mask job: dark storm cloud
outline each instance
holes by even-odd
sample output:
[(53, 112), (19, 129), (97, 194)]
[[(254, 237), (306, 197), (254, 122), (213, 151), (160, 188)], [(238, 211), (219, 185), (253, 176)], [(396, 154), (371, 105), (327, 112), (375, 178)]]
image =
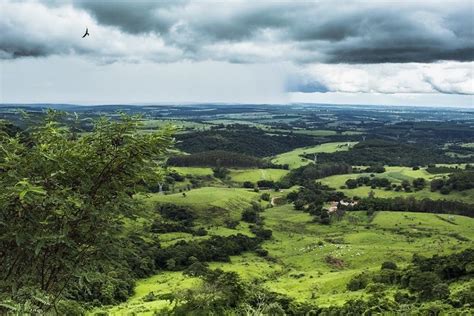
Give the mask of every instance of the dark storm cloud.
[[(85, 0), (57, 1), (41, 1), (46, 10), (56, 10), (64, 6), (77, 11), (78, 17), (85, 13), (92, 17), (99, 26), (108, 27), (136, 37), (152, 34), (162, 40), (165, 46), (181, 51), (177, 56), (170, 56), (165, 60), (218, 60), (243, 63), (250, 63), (280, 60), (298, 63), (356, 63), (433, 62), (442, 60), (465, 61), (474, 61), (474, 4), (470, 1), (451, 1), (447, 2), (421, 1), (414, 4), (407, 2), (383, 2), (351, 1), (335, 4), (331, 1), (274, 2), (270, 1), (192, 2), (183, 0), (175, 1), (99, 1)], [(50, 39), (34, 33), (42, 31), (43, 24), (34, 25), (36, 19), (41, 20), (40, 11), (37, 16), (31, 16), (32, 29), (27, 33), (13, 15), (19, 12), (10, 9), (0, 24), (3, 33), (0, 38), (0, 58), (14, 58), (24, 56), (42, 56), (84, 52), (93, 55), (93, 48)], [(110, 48), (131, 46), (126, 42)], [(275, 54), (271, 59), (268, 55), (269, 51)], [(116, 54), (126, 54), (126, 49)], [(99, 48), (97, 55), (104, 53)]]
[[(258, 45), (263, 42), (290, 43), (300, 50), (299, 54), (289, 55), (288, 59), (299, 62), (363, 63), (408, 62), (431, 62), (441, 60), (469, 61), (474, 59), (474, 25), (473, 5), (470, 1), (449, 3), (430, 2), (414, 5), (399, 3), (350, 2), (335, 6), (328, 2), (265, 3), (235, 2), (226, 3), (203, 2), (199, 5), (184, 2), (159, 4), (155, 2), (122, 2), (113, 6), (98, 2), (82, 1), (77, 4), (92, 13), (100, 23), (117, 26), (127, 32), (157, 32), (163, 35), (168, 44), (175, 45), (195, 54), (194, 58), (212, 58), (212, 56), (200, 56), (200, 48), (205, 45), (230, 42), (249, 41)], [(229, 60), (246, 61), (245, 56), (228, 56)], [(273, 32), (271, 37), (262, 36), (263, 32)], [(313, 50), (320, 53), (312, 57)]]
[(115, 26), (126, 32), (136, 34), (146, 32), (156, 32), (160, 33), (168, 31), (174, 21), (167, 13), (172, 10), (185, 4), (186, 1), (177, 0), (160, 2), (154, 1), (145, 1), (141, 0), (135, 1), (114, 1), (113, 3), (105, 1), (89, 0), (78, 0), (72, 2), (76, 7), (85, 10), (93, 15), (101, 24), (106, 25)]

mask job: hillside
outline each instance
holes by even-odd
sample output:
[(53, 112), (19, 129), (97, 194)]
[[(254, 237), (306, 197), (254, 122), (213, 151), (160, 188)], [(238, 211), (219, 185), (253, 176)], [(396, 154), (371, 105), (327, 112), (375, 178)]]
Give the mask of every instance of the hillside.
[[(148, 117), (138, 118), (112, 113), (95, 123), (86, 115), (81, 128), (73, 124), (72, 114), (33, 112), (34, 118), (27, 130), (10, 123), (2, 134), (1, 180), (5, 188), (0, 200), (4, 208), (0, 222), (16, 223), (1, 240), (6, 255), (3, 264), (11, 268), (16, 277), (12, 278), (1, 270), (8, 283), (0, 283), (0, 312), (31, 306), (38, 310), (58, 309), (58, 314), (77, 315), (191, 315), (195, 314), (238, 315), (333, 315), (410, 312), (415, 314), (472, 312), (474, 216), (471, 141), (453, 132), (467, 123), (456, 123), (451, 129), (454, 136), (449, 141), (428, 137), (426, 128), (410, 130), (413, 142), (395, 154), (398, 142), (392, 139), (394, 120), (384, 111), (325, 109), (319, 112), (325, 119), (316, 119), (312, 111), (298, 107), (285, 109), (269, 106), (265, 113), (217, 106), (215, 111), (201, 111), (197, 108), (143, 108)], [(40, 269), (44, 263), (49, 274), (63, 276), (45, 283), (32, 269)], [(30, 265), (14, 266), (16, 250)], [(374, 119), (354, 126), (351, 122), (360, 116)], [(9, 294), (16, 286), (22, 287), (27, 294)], [(413, 114), (407, 113), (396, 118), (413, 122)], [(165, 119), (152, 116), (172, 112), (175, 117)], [(88, 260), (76, 260), (83, 252)], [(454, 112), (446, 115), (456, 119), (458, 114)], [(426, 146), (414, 145), (422, 139)]]

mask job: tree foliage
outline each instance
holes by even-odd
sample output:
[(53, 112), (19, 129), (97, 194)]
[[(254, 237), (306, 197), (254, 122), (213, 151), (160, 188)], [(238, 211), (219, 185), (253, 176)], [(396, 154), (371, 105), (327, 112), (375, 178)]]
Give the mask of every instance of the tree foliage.
[(29, 130), (26, 141), (21, 135), (12, 136), (5, 133), (0, 135), (0, 231), (0, 292), (16, 301), (27, 300), (36, 292), (46, 293), (54, 304), (71, 282), (100, 262), (106, 260), (119, 241), (118, 237), (122, 230), (122, 218), (132, 216), (139, 204), (132, 196), (141, 190), (144, 184), (155, 181), (156, 169), (165, 156), (172, 141), (172, 130), (165, 129), (158, 133), (146, 134), (138, 133), (139, 121), (137, 117), (122, 116), (117, 122), (103, 118), (96, 121), (92, 132), (80, 135), (58, 121), (59, 112), (49, 111), (45, 116), (44, 122)]

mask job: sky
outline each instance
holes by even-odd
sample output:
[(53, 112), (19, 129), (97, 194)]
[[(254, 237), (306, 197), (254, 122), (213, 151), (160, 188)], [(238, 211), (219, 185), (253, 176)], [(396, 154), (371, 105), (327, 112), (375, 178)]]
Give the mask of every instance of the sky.
[[(51, 0), (39, 1), (0, 0), (0, 103), (143, 104), (209, 102), (242, 103), (316, 103), (414, 105), (474, 107), (474, 1), (247, 1), (239, 0), (217, 1), (142, 1)], [(91, 36), (82, 38), (87, 27)]]

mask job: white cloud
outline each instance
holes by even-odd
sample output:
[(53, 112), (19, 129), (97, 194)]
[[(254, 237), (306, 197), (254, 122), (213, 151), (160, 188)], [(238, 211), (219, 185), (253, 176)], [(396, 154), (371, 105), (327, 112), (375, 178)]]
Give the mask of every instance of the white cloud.
[[(310, 82), (315, 82), (320, 90), (310, 91), (305, 92), (321, 92), (321, 86), (325, 88), (324, 91), (335, 92), (344, 92), (383, 93), (387, 94), (402, 93), (437, 93), (474, 94), (474, 62), (440, 62), (428, 64), (413, 63), (403, 64), (372, 64), (368, 65), (328, 64), (317, 64), (311, 65), (301, 70), (296, 70), (297, 74), (292, 76), (307, 78), (304, 87)], [(294, 86), (291, 91), (299, 91)]]

